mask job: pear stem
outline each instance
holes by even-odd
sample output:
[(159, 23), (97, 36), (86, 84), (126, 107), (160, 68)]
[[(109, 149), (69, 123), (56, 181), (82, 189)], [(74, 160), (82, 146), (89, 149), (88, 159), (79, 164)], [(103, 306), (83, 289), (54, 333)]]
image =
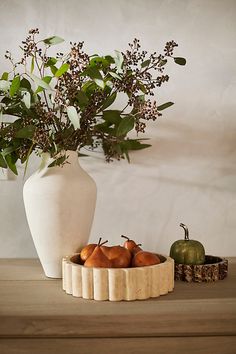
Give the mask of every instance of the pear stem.
[(121, 237), (127, 239), (129, 241), (130, 240), (127, 236), (123, 235), (121, 235)]
[(107, 243), (109, 241), (107, 240), (98, 245), (101, 246)]
[(184, 229), (185, 235), (185, 240), (188, 241), (189, 241), (189, 233), (188, 229), (186, 225), (182, 223), (180, 223), (180, 226)]
[(142, 246), (141, 242), (140, 244), (135, 245), (137, 246)]

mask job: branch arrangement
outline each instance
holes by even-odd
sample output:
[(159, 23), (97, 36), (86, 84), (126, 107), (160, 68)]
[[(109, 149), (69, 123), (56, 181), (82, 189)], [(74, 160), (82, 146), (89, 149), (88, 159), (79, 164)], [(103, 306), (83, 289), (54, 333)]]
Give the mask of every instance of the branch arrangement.
[[(150, 146), (140, 138), (132, 139), (127, 136), (130, 131), (136, 130), (137, 134), (145, 132), (147, 121), (156, 119), (161, 115), (161, 111), (174, 103), (170, 102), (159, 105), (152, 98), (155, 89), (169, 80), (169, 76), (164, 73), (165, 65), (169, 59), (180, 65), (185, 65), (186, 59), (172, 56), (174, 49), (178, 45), (173, 41), (167, 42), (163, 54), (152, 53), (142, 50), (138, 38), (128, 45), (128, 49), (124, 52), (115, 51), (115, 55), (98, 56), (97, 54), (90, 56), (83, 51), (84, 42), (70, 43), (70, 50), (67, 54), (59, 52), (56, 56), (49, 55), (50, 48), (63, 42), (62, 38), (55, 36), (41, 40), (36, 40), (40, 30), (34, 29), (29, 31), (27, 37), (20, 47), (23, 52), (22, 58), (16, 62), (8, 50), (4, 56), (10, 61), (12, 67), (11, 71), (3, 73), (0, 80), (0, 167), (5, 168), (9, 167), (17, 175), (16, 161), (27, 164), (32, 151), (40, 155), (43, 151), (48, 153), (55, 159), (51, 166), (62, 165), (67, 161), (66, 150), (79, 151), (83, 147), (93, 150), (101, 146), (107, 161), (126, 157), (129, 162), (129, 151), (142, 149)], [(124, 106), (118, 109), (109, 109), (122, 92), (127, 98)]]

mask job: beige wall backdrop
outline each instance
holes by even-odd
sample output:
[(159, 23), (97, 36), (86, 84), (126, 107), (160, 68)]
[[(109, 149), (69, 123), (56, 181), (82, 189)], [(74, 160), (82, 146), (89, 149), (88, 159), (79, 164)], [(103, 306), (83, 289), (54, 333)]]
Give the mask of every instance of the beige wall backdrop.
[[(230, 0), (92, 0), (88, 1), (76, 0), (65, 1), (57, 0), (0, 0), (0, 24), (1, 28), (0, 55), (0, 70), (7, 70), (8, 66), (4, 59), (4, 53), (7, 48), (17, 55), (15, 48), (25, 37), (28, 29), (38, 27), (43, 38), (56, 34), (68, 41), (60, 47), (65, 50), (70, 41), (85, 41), (85, 48), (90, 53), (107, 53), (115, 49), (124, 50), (129, 42), (135, 37), (139, 38), (144, 49), (161, 51), (166, 41), (174, 39), (179, 45), (175, 55), (187, 57), (187, 66), (170, 65), (167, 70), (171, 79), (157, 94), (158, 103), (172, 101), (176, 104), (164, 112), (158, 122), (151, 124), (146, 135), (151, 138), (152, 148), (131, 154), (131, 165), (125, 161), (106, 164), (100, 154), (81, 159), (81, 163), (96, 181), (98, 189), (98, 196), (96, 212), (91, 234), (91, 241), (96, 241), (100, 235), (112, 243), (120, 244), (120, 234), (126, 234), (134, 238), (147, 249), (168, 253), (172, 242), (184, 235), (178, 224), (182, 222), (188, 225), (192, 236), (203, 242), (208, 254), (231, 256), (236, 255), (236, 114), (236, 49), (235, 45), (236, 31), (236, 0)], [(0, 257), (37, 257), (26, 220), (22, 197), (22, 167), (20, 177), (16, 179), (0, 180)], [(38, 161), (32, 159), (29, 174), (37, 167)]]

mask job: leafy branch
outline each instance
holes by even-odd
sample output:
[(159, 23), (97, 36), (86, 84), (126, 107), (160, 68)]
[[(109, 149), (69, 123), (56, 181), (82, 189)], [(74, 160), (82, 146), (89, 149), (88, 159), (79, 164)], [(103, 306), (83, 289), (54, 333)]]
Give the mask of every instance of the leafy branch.
[[(66, 150), (79, 150), (83, 147), (95, 151), (98, 147), (102, 147), (106, 160), (126, 158), (129, 162), (129, 151), (143, 149), (151, 146), (139, 138), (135, 139), (129, 138), (129, 134), (132, 130), (136, 130), (137, 134), (144, 133), (148, 120), (155, 120), (162, 115), (161, 111), (171, 106), (174, 102), (168, 102), (160, 104), (153, 100), (154, 90), (169, 80), (169, 76), (164, 73), (166, 63), (170, 60), (179, 65), (185, 65), (186, 59), (172, 56), (177, 44), (173, 41), (167, 42), (163, 54), (152, 53), (142, 50), (138, 38), (129, 44), (129, 48), (124, 52), (115, 51), (114, 55), (100, 56), (96, 54), (90, 56), (84, 52), (84, 42), (70, 43), (70, 50), (67, 54), (59, 52), (55, 55), (50, 54), (52, 47), (63, 42), (62, 38), (54, 36), (41, 40), (35, 40), (39, 33), (38, 29), (29, 30), (28, 35), (20, 47), (23, 53), (22, 58), (16, 62), (8, 50), (5, 56), (10, 62), (12, 69), (2, 74), (0, 80), (0, 113), (1, 117), (0, 128), (0, 167), (9, 168), (17, 174), (16, 163), (19, 160), (27, 166), (30, 155), (34, 152), (38, 154), (47, 153), (56, 160), (50, 166), (62, 166), (67, 160)], [(121, 93), (126, 93), (127, 100), (119, 110), (111, 108)], [(14, 120), (8, 121), (9, 114)]]

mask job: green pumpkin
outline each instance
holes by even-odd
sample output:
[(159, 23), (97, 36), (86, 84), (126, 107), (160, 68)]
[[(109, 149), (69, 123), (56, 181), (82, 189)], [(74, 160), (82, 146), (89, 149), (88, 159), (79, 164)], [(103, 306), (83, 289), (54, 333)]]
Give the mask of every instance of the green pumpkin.
[(189, 234), (188, 229), (185, 225), (181, 223), (180, 226), (184, 228), (185, 234), (185, 239), (183, 240), (178, 240), (173, 243), (170, 250), (170, 257), (174, 259), (176, 263), (190, 265), (197, 265), (204, 264), (205, 260), (205, 250), (202, 244), (198, 241), (189, 239)]

